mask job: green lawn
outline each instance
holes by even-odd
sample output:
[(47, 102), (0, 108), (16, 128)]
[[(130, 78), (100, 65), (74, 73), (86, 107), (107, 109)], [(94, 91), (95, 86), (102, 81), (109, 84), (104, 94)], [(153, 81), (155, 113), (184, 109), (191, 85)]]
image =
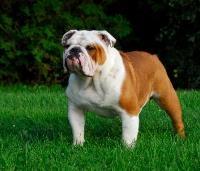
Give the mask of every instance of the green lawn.
[(66, 101), (64, 93), (64, 89), (58, 86), (49, 87), (43, 86), (30, 87), (24, 86), (0, 86), (0, 170), (100, 170), (164, 170), (168, 171), (173, 170), (200, 170), (200, 92), (196, 91), (180, 91), (179, 95), (182, 104), (187, 135), (187, 140), (182, 140), (175, 136), (172, 130), (171, 123), (169, 119), (162, 110), (161, 110), (151, 101), (141, 112), (140, 129), (137, 144), (135, 148), (130, 150), (124, 147), (121, 142), (121, 124), (119, 118), (112, 119), (102, 118), (91, 113), (87, 113), (85, 138), (86, 142), (83, 147), (73, 147), (71, 131), (66, 116)]

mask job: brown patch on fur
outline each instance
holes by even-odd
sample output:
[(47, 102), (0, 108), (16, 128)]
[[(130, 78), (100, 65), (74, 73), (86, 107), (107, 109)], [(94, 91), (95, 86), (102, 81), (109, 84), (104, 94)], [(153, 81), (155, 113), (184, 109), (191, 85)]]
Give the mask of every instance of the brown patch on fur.
[(89, 54), (96, 63), (100, 65), (104, 64), (104, 63), (106, 59), (105, 51), (104, 50), (100, 45), (94, 44), (95, 45), (90, 45), (93, 47), (87, 50)]
[(176, 131), (181, 137), (185, 137), (184, 126), (182, 119), (182, 112), (180, 104), (178, 98), (164, 67), (161, 63), (156, 55), (152, 55), (148, 53), (144, 52), (133, 51), (133, 52), (124, 53), (120, 53), (122, 57), (124, 63), (126, 75), (121, 89), (121, 93), (119, 103), (121, 107), (125, 110), (131, 115), (137, 115), (140, 111), (140, 109), (150, 97), (150, 96), (153, 91), (157, 95), (152, 97), (168, 114), (172, 120), (174, 127)]
[(124, 82), (122, 86), (121, 92), (120, 99), (119, 103), (122, 108), (131, 115), (137, 115), (139, 113), (140, 109), (139, 107), (137, 98), (135, 92), (135, 85), (136, 79), (134, 71), (134, 69), (131, 64), (130, 60), (126, 54), (125, 53), (121, 53), (122, 58), (124, 63), (126, 73)]

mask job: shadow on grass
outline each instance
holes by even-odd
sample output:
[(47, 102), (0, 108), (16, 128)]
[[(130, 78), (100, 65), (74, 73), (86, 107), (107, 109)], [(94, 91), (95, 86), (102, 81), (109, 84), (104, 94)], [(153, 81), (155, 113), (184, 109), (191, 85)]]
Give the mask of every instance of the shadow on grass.
[[(68, 121), (66, 117), (50, 117), (41, 119), (41, 118), (38, 119), (26, 117), (12, 117), (14, 116), (6, 117), (5, 116), (0, 118), (0, 137), (4, 139), (4, 138), (9, 137), (14, 137), (24, 142), (33, 142), (38, 141), (42, 142), (49, 141), (58, 141), (62, 140), (66, 141), (70, 143), (72, 142), (72, 137), (71, 128)], [(111, 119), (103, 118), (95, 116), (90, 116), (86, 118), (85, 135), (86, 139), (91, 139), (95, 141), (97, 140), (101, 140), (103, 141), (107, 139), (117, 140), (121, 138), (121, 123), (119, 118)], [(139, 131), (140, 136), (145, 135), (151, 134), (159, 136), (165, 133), (173, 134), (173, 129), (168, 126), (170, 125), (164, 125), (154, 122), (149, 123), (148, 120), (142, 120), (141, 125)]]
[[(70, 144), (72, 141), (72, 137), (71, 128), (68, 121), (66, 117), (53, 117), (45, 118), (41, 119), (41, 118), (38, 119), (26, 117), (21, 117), (5, 116), (0, 118), (0, 138), (4, 139), (14, 137), (24, 142), (33, 142), (38, 141), (42, 142), (49, 141), (59, 141), (63, 139), (64, 141), (68, 141)], [(99, 118), (91, 118), (88, 120), (86, 120), (85, 133), (86, 138), (99, 139), (106, 140), (104, 139), (112, 138), (116, 139), (116, 138), (120, 137), (121, 133), (120, 124), (118, 120), (117, 121), (117, 122), (111, 119), (108, 120)]]
[(43, 141), (50, 140), (48, 141), (59, 139), (63, 137), (66, 139), (70, 139), (71, 137), (71, 131), (65, 117), (61, 118), (47, 118), (42, 120), (38, 120), (26, 117), (15, 118), (9, 117), (2, 117), (4, 118), (0, 118), (0, 137), (4, 138), (13, 136), (19, 138), (24, 141), (30, 141), (28, 142), (35, 141)]

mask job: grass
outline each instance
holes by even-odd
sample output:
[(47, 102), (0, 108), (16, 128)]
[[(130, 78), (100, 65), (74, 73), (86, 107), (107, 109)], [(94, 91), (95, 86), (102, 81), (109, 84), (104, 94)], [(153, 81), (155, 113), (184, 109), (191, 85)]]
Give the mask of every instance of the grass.
[(66, 101), (64, 93), (64, 89), (58, 86), (49, 87), (43, 86), (30, 87), (28, 86), (19, 85), (17, 86), (0, 86), (0, 170), (146, 170), (192, 170), (200, 170), (200, 92), (196, 91), (180, 91), (179, 96), (182, 104), (186, 129), (188, 136), (186, 140), (181, 140), (173, 134), (171, 123), (166, 114), (151, 101), (143, 110), (141, 114), (139, 137), (135, 148), (130, 150), (124, 147), (121, 142), (121, 124), (119, 118), (111, 119), (101, 118), (91, 113), (87, 113), (85, 138), (86, 142), (83, 147), (73, 147), (71, 131), (66, 116)]

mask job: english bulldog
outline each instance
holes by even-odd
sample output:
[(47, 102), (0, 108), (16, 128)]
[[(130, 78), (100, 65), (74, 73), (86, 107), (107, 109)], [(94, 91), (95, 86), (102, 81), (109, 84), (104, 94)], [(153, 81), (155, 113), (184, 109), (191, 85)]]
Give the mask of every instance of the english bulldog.
[(84, 141), (84, 128), (85, 122), (84, 111), (93, 111), (97, 114), (110, 117), (113, 116), (120, 116), (122, 123), (122, 141), (129, 147), (133, 147), (137, 139), (139, 124), (139, 115), (142, 109), (150, 99), (154, 99), (167, 113), (171, 119), (174, 127), (176, 131), (181, 137), (185, 137), (184, 127), (181, 108), (179, 100), (170, 80), (164, 67), (156, 55), (152, 55), (146, 52), (139, 51), (125, 52), (118, 51), (114, 46), (116, 42), (116, 39), (106, 31), (70, 30), (63, 35), (61, 42), (64, 48), (63, 57), (63, 64), (64, 70), (70, 72), (69, 83), (66, 92), (68, 99), (68, 118), (72, 129), (74, 145), (83, 145)]

